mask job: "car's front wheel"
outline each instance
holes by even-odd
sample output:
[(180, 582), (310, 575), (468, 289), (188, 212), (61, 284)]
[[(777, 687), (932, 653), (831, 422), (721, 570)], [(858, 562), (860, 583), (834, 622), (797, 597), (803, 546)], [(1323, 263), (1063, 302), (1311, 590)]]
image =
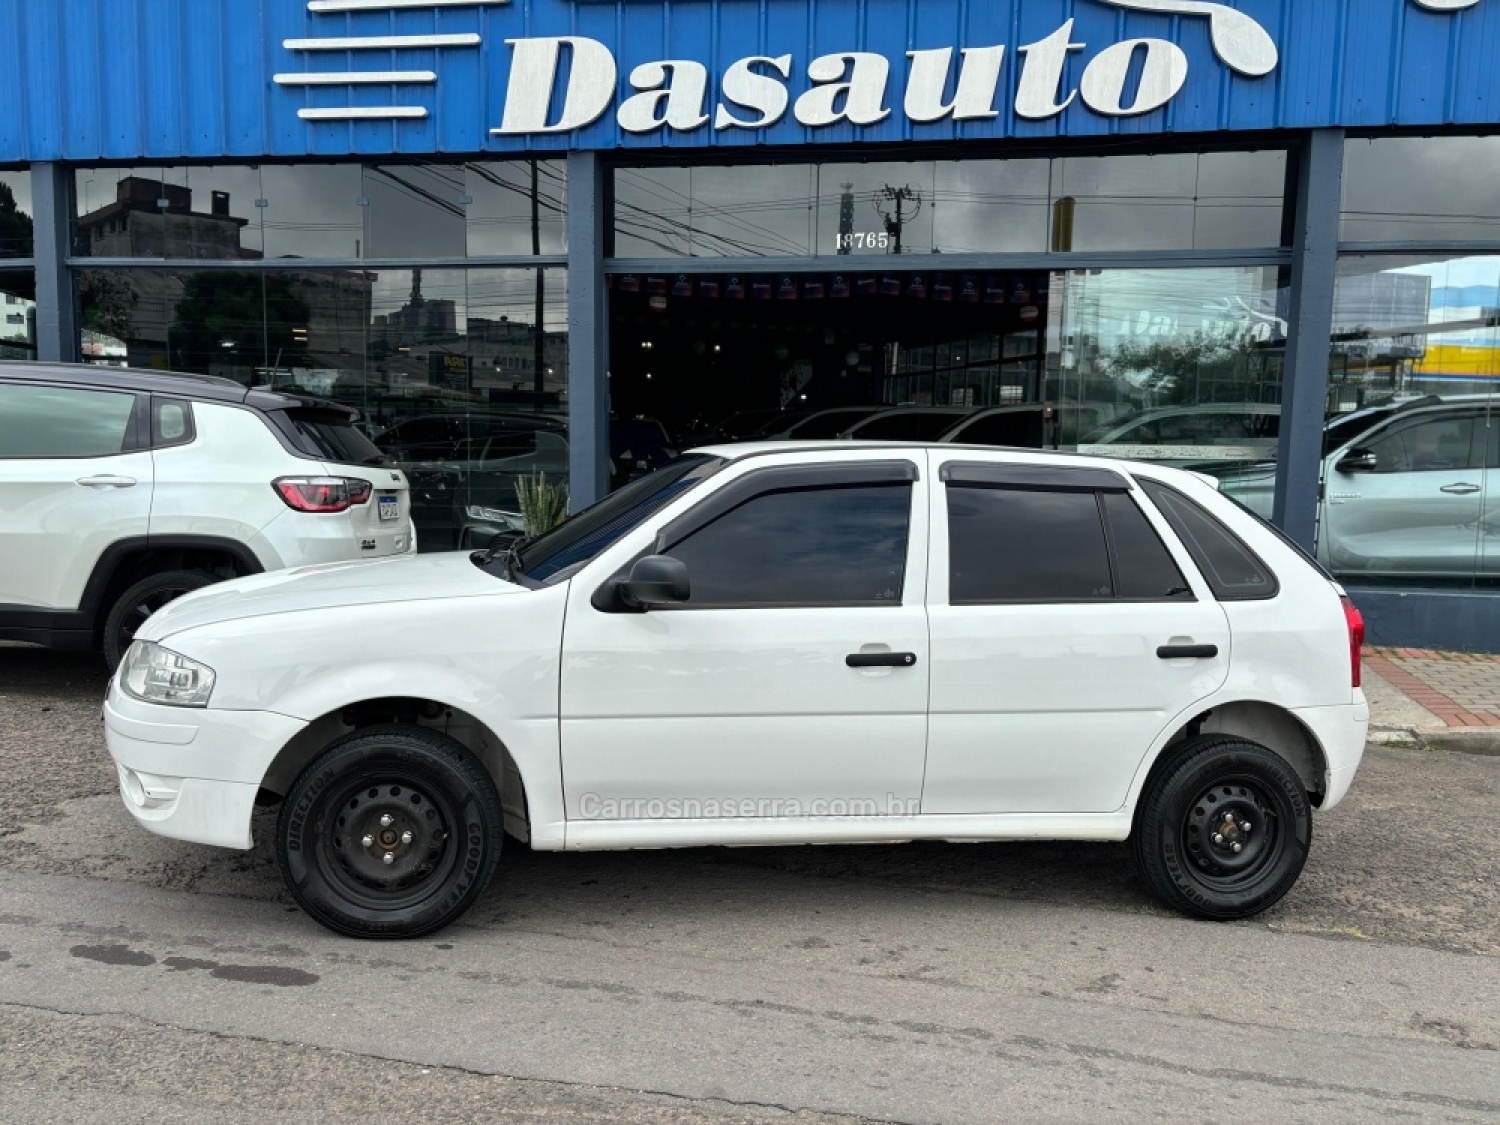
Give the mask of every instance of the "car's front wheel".
[(483, 892), (497, 867), (503, 835), (503, 812), (493, 779), (465, 747), (440, 732), (417, 726), (393, 725), (363, 730), (336, 741), (298, 777), (283, 803), (277, 826), (278, 857), (284, 878), (297, 903), (318, 922), (344, 935), (367, 938), (413, 938), (437, 931), (461, 916)]
[(1257, 743), (1227, 735), (1207, 735), (1187, 740), (1174, 749), (1149, 779), (1137, 810), (1132, 840), (1135, 863), (1146, 883), (1165, 904), (1187, 914), (1211, 920), (1234, 920), (1256, 915), (1278, 902), (1292, 887), (1304, 867), (1311, 843), (1311, 807), (1304, 785), (1294, 769), (1278, 755)]

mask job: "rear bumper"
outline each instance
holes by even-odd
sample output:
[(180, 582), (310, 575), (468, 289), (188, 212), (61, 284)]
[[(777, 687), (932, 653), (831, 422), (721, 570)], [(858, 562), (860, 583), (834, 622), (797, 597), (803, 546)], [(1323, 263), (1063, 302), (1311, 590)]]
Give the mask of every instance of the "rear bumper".
[(123, 804), (142, 826), (161, 836), (217, 846), (244, 849), (251, 847), (250, 817), (261, 782), (280, 749), (305, 725), (301, 720), (266, 712), (243, 712), (165, 707), (129, 699), (113, 686), (104, 706), (106, 743), (117, 770)]
[(1361, 692), (1356, 700), (1348, 705), (1298, 709), (1292, 712), (1316, 737), (1327, 761), (1324, 796), (1320, 808), (1325, 811), (1338, 805), (1347, 793), (1363, 756), (1368, 733), (1370, 710)]

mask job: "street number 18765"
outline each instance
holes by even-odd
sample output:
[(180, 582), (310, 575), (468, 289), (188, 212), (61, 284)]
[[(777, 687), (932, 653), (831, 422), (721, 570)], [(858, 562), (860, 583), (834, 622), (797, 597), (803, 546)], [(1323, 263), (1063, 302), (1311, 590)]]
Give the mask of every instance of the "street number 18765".
[(835, 238), (835, 251), (842, 251), (862, 249), (888, 249), (891, 244), (891, 235), (886, 232), (871, 232), (836, 233)]

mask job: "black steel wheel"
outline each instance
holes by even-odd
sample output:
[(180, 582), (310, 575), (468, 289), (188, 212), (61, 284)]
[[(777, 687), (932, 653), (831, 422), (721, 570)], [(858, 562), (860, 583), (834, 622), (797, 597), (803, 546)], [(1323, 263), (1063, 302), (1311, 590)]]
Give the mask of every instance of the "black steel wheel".
[(1190, 915), (1211, 920), (1230, 920), (1254, 916), (1276, 903), (1290, 890), (1304, 867), (1311, 843), (1311, 807), (1303, 782), (1291, 766), (1267, 747), (1233, 736), (1207, 735), (1182, 742), (1154, 771), (1138, 804), (1132, 843), (1136, 866), (1148, 885), (1165, 904)]
[(482, 894), (498, 864), (504, 821), (498, 793), (488, 773), (461, 744), (438, 732), (417, 726), (393, 725), (361, 731), (335, 742), (299, 776), (283, 804), (276, 831), (281, 869), (295, 900), (317, 921), (340, 934), (369, 938), (410, 938), (432, 933), (457, 919)]
[(219, 580), (209, 572), (181, 570), (152, 575), (127, 588), (115, 602), (106, 620), (103, 632), (103, 650), (110, 671), (116, 670), (133, 641), (139, 629), (153, 613), (185, 594), (215, 583)]

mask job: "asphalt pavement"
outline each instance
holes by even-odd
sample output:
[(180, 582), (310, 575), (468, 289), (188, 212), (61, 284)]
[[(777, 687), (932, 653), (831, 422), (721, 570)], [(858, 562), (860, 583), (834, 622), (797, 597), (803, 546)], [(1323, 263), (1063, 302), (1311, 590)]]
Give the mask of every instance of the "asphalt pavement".
[(0, 649), (0, 1121), (845, 1121), (956, 1122), (1240, 1119), (1273, 1115), (1289, 1121), (1500, 1120), (1500, 835), (1489, 830), (1500, 791), (1500, 760), (1392, 744), (1372, 747), (1347, 803), (1316, 821), (1312, 861), (1294, 893), (1260, 920), (1232, 925), (1194, 923), (1158, 909), (1133, 880), (1120, 845), (921, 845), (549, 855), (510, 848), (491, 892), (460, 924), (429, 940), (391, 945), (340, 940), (301, 916), (281, 890), (262, 817), (256, 852), (238, 854), (160, 840), (138, 829), (118, 804), (97, 718), (105, 675), (93, 658)]

